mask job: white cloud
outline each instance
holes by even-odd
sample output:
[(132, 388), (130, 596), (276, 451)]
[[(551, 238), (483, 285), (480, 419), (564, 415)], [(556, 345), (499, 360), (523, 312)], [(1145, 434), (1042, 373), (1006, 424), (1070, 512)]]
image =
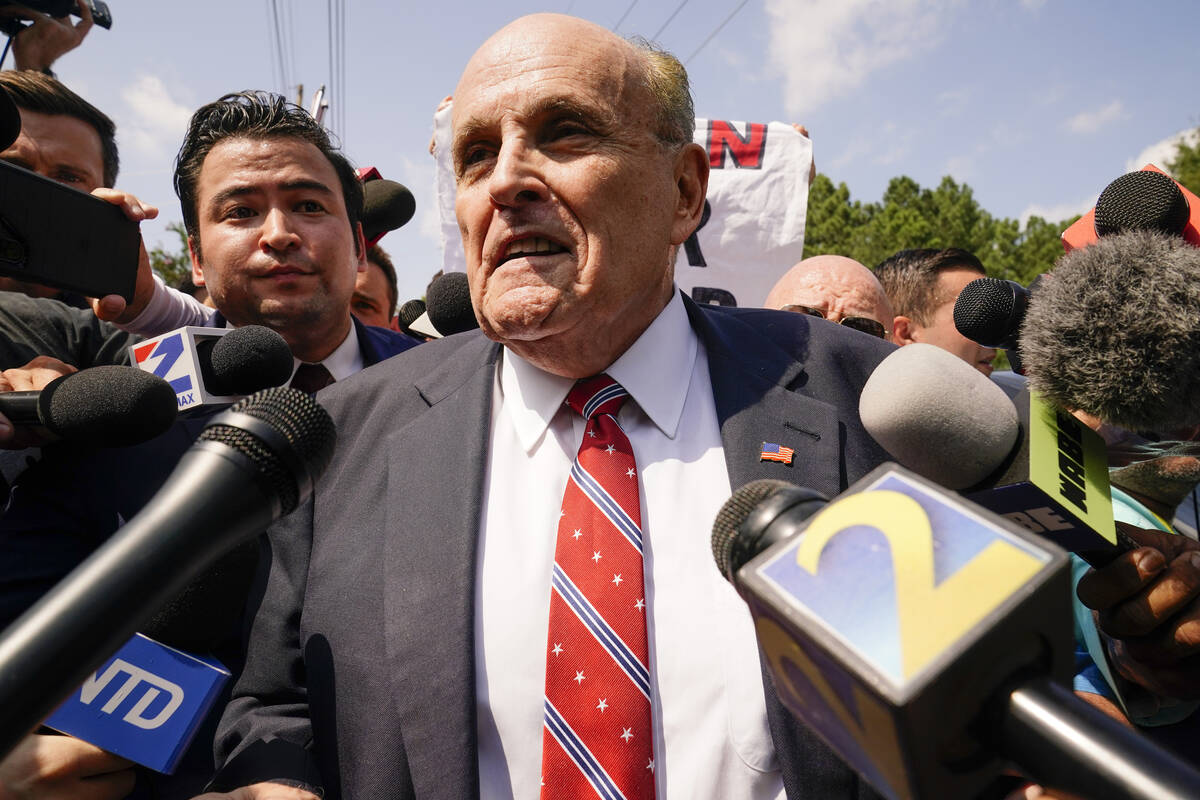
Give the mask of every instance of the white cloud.
[(1166, 170), (1166, 162), (1174, 159), (1179, 144), (1184, 141), (1193, 146), (1200, 142), (1200, 130), (1192, 127), (1172, 135), (1143, 149), (1138, 155), (1126, 162), (1125, 167), (1125, 172), (1139, 170), (1148, 163), (1152, 163), (1162, 169)]
[(1091, 134), (1097, 132), (1110, 123), (1123, 119), (1128, 116), (1124, 110), (1120, 100), (1115, 100), (1101, 108), (1088, 111), (1081, 112), (1069, 118), (1065, 123), (1066, 128), (1075, 134)]
[(140, 157), (160, 161), (162, 156), (174, 153), (182, 140), (192, 111), (189, 107), (173, 99), (167, 87), (159, 77), (150, 75), (141, 75), (131, 84), (122, 89), (121, 94), (126, 106), (118, 122), (118, 129), (123, 139), (133, 146), (133, 152)]
[(927, 52), (940, 37), (948, 8), (955, 0), (828, 0), (766, 0), (766, 11), (770, 20), (769, 61), (784, 77), (784, 101), (787, 112), (795, 119), (833, 97), (860, 86), (869, 75), (887, 66)]
[(1099, 195), (1095, 194), (1081, 200), (1050, 205), (1032, 204), (1026, 207), (1020, 214), (1018, 218), (1020, 227), (1024, 229), (1030, 217), (1037, 216), (1049, 222), (1057, 222), (1065, 220), (1077, 214), (1085, 213), (1094, 206)]

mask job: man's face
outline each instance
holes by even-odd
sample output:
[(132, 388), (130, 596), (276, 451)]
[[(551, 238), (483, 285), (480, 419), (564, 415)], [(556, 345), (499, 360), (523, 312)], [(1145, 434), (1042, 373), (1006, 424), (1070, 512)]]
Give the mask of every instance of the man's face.
[(97, 131), (86, 122), (66, 115), (48, 114), (21, 109), (21, 131), (16, 141), (0, 154), (0, 160), (20, 166), (68, 186), (89, 192), (103, 185), (104, 166), (101, 140)]
[(217, 143), (206, 156), (197, 182), (196, 195), (199, 241), (191, 241), (194, 283), (207, 287), (216, 306), (234, 325), (261, 324), (275, 329), (289, 342), (296, 356), (314, 361), (297, 351), (299, 342), (331, 351), (343, 340), (349, 326), (349, 306), (358, 270), (364, 268), (360, 235), (350, 227), (338, 177), (331, 163), (313, 144), (291, 137), (255, 138), (234, 137)]
[[(101, 140), (97, 131), (87, 123), (67, 115), (47, 114), (21, 109), (21, 130), (17, 140), (0, 154), (0, 161), (17, 165), (68, 186), (89, 192), (103, 185), (104, 166)], [(58, 289), (8, 278), (0, 278), (0, 290), (17, 291), (39, 297), (56, 297), (61, 293)]]
[(457, 178), (456, 210), (465, 250), (473, 304), (485, 333), (550, 371), (574, 377), (577, 370), (601, 370), (634, 341), (670, 298), (672, 282), (671, 245), (685, 241), (696, 221), (682, 221), (676, 171), (681, 157), (663, 148), (654, 135), (653, 102), (637, 79), (637, 54), (613, 36), (573, 19), (537, 17), (518, 21), (494, 37), (473, 57), (455, 94), (453, 156)]
[(980, 273), (964, 268), (944, 270), (939, 274), (934, 296), (938, 304), (932, 316), (931, 324), (923, 326), (914, 321), (910, 330), (913, 340), (935, 345), (950, 352), (971, 364), (985, 375), (990, 375), (993, 368), (991, 363), (996, 353), (995, 349), (983, 347), (960, 334), (953, 322), (953, 308), (959, 294), (968, 283), (981, 277)]
[(372, 261), (368, 261), (366, 270), (358, 273), (351, 302), (351, 312), (364, 324), (389, 328), (394, 313), (390, 302), (389, 287), (382, 269)]

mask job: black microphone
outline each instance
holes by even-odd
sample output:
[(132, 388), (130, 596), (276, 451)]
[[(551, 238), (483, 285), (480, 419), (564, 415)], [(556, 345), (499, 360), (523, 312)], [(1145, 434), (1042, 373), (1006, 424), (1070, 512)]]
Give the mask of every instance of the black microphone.
[(1200, 423), (1200, 250), (1178, 236), (1144, 230), (1109, 235), (1065, 255), (1032, 296), (1019, 342), (1031, 387), (1059, 407), (1081, 411), (1132, 431), (1168, 432)]
[(247, 325), (230, 331), (222, 337), (198, 341), (196, 346), (204, 385), (210, 394), (228, 396), (248, 395), (264, 389), (285, 384), (291, 377), (294, 365), (291, 350), (279, 333), (265, 326)]
[(0, 635), (0, 707), (5, 710), (0, 732), (0, 756), (7, 752), (166, 602), (233, 546), (262, 532), (272, 521), (292, 511), (306, 497), (331, 458), (336, 436), (331, 418), (309, 395), (281, 386), (253, 395), (213, 419), (150, 503), (77, 568)]
[(895, 465), (883, 465), (823, 508), (814, 491), (759, 481), (737, 490), (718, 516), (711, 537), (718, 567), (750, 605), (764, 659), (782, 703), (883, 794), (895, 798), (972, 797), (992, 788), (1010, 762), (1041, 784), (1090, 798), (1194, 798), (1200, 790), (1200, 772), (1075, 697), (1066, 687), (1072, 662), (1069, 566), (1064, 552)]
[(1096, 234), (1100, 237), (1133, 230), (1153, 230), (1181, 237), (1190, 217), (1189, 205), (1179, 186), (1166, 174), (1150, 171), (1134, 171), (1118, 177), (1105, 188), (1096, 202), (1094, 223)]
[(412, 218), (415, 212), (415, 200), (410, 190), (398, 182), (379, 178), (364, 181), (364, 204), (362, 218), (364, 237), (369, 245), (376, 243), (383, 235), (404, 225)]
[(149, 373), (123, 366), (109, 365), (90, 368), (54, 379), (40, 390), (0, 393), (0, 412), (16, 426), (42, 426), (61, 439), (88, 446), (115, 447), (137, 444), (159, 435), (169, 428), (177, 414), (175, 392), (165, 380)]
[(479, 327), (472, 305), (467, 276), (461, 272), (449, 272), (440, 276), (431, 283), (427, 292), (427, 312), (430, 322), (443, 337), (474, 329)]
[(1030, 295), (1030, 290), (1013, 281), (987, 277), (982, 277), (967, 284), (960, 293), (953, 308), (953, 321), (958, 332), (968, 339), (986, 347), (1005, 349), (1014, 372), (1024, 374), (1018, 346), (1019, 333), (1026, 313)]

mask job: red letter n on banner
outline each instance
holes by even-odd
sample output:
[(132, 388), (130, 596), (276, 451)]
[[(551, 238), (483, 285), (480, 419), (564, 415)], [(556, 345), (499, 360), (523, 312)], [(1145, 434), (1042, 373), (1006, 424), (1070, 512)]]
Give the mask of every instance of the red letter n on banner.
[(729, 122), (710, 120), (708, 124), (708, 147), (711, 167), (715, 169), (725, 168), (727, 152), (732, 159), (734, 168), (749, 169), (761, 169), (767, 131), (767, 125), (760, 123), (746, 123), (746, 134), (744, 138)]

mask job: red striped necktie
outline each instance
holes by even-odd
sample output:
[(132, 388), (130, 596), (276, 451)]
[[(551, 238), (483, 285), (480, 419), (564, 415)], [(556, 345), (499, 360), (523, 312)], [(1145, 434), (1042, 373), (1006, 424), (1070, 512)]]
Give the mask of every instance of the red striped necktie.
[(567, 396), (566, 404), (587, 420), (585, 434), (566, 486), (557, 535), (550, 606), (542, 760), (542, 800), (597, 797), (609, 800), (655, 797), (642, 538), (637, 471), (631, 445), (615, 418), (628, 393), (607, 374), (579, 381)]

